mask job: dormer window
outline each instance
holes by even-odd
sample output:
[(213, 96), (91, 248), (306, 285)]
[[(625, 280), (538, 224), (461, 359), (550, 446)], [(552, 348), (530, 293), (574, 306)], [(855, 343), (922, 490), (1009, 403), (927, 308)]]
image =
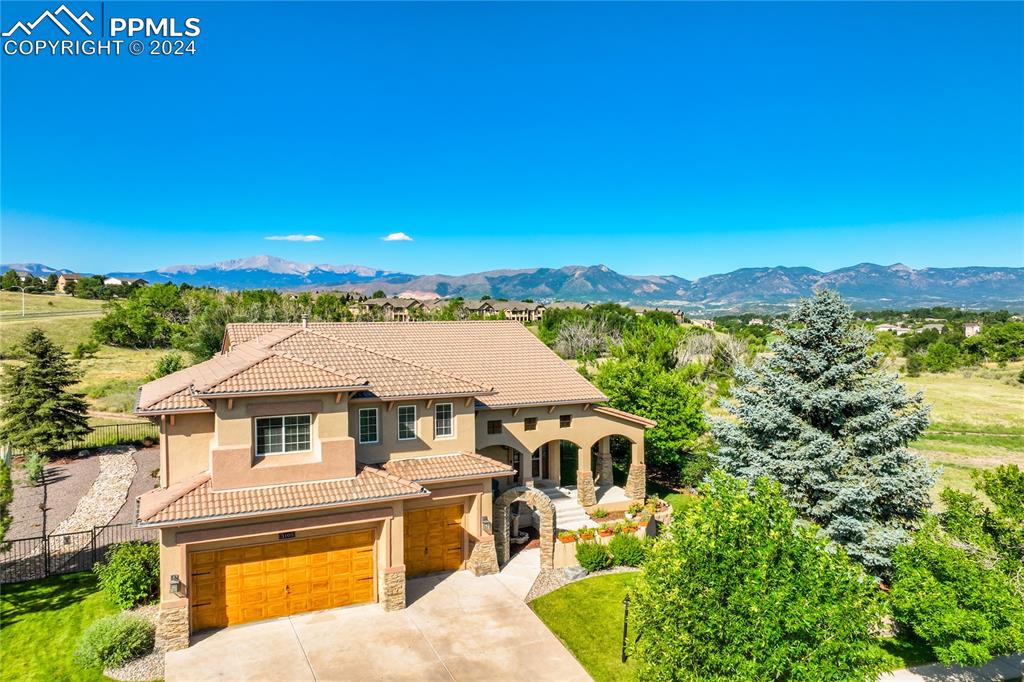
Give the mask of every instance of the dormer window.
[(256, 454), (260, 456), (308, 451), (311, 449), (311, 415), (299, 415), (268, 417), (263, 417), (255, 419), (256, 443)]

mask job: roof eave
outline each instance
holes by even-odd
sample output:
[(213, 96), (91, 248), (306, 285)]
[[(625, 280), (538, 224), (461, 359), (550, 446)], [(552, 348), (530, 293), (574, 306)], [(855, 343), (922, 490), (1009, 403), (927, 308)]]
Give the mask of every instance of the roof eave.
[(197, 398), (204, 399), (210, 399), (244, 397), (256, 397), (266, 395), (294, 395), (331, 393), (364, 390), (368, 387), (367, 383), (362, 385), (352, 385), (329, 387), (294, 389), (237, 391), (213, 393), (192, 391), (192, 395)]
[(511, 476), (515, 474), (515, 471), (504, 471), (500, 472), (490, 472), (456, 476), (433, 478), (416, 478), (411, 480), (422, 485), (449, 482), (453, 482), (465, 480), (474, 480), (488, 478), (495, 478)]
[(341, 502), (334, 502), (254, 512), (244, 512), (229, 514), (210, 515), (181, 520), (174, 520), (159, 522), (144, 522), (137, 519), (135, 525), (139, 528), (161, 528), (200, 524), (212, 521), (255, 518), (313, 510), (358, 506), (380, 502), (429, 497), (430, 493), (427, 489), (413, 493), (407, 493), (396, 495), (368, 498), (357, 500)]

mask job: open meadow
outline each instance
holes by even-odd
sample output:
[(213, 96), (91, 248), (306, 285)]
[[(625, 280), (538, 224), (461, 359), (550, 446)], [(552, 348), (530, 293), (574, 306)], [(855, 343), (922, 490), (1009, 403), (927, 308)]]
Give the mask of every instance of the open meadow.
[(1001, 368), (995, 365), (966, 369), (944, 374), (925, 374), (904, 379), (911, 389), (923, 391), (926, 402), (932, 406), (932, 423), (925, 435), (913, 444), (914, 449), (943, 469), (933, 497), (945, 486), (972, 492), (971, 471), (1011, 463), (1024, 467), (1024, 386), (1017, 379), (1024, 363), (1016, 362)]
[[(78, 299), (68, 296), (42, 295), (25, 295), (26, 317), (21, 316), (21, 293), (0, 291), (0, 356), (4, 362), (17, 362), (17, 347), (31, 328), (39, 328), (52, 340), (72, 353), (78, 344), (90, 341), (92, 324), (102, 315), (102, 302)], [(138, 386), (146, 381), (160, 356), (166, 354), (166, 349), (129, 349), (100, 345), (95, 353), (78, 361), (82, 372), (82, 381), (78, 389), (86, 394), (92, 407), (98, 412), (113, 413), (130, 413)]]

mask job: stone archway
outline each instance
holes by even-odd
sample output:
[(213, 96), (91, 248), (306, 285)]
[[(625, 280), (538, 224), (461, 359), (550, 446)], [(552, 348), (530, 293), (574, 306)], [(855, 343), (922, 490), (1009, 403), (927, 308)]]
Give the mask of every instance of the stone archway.
[(510, 526), (509, 507), (516, 502), (524, 502), (538, 512), (540, 519), (540, 529), (541, 569), (553, 569), (555, 510), (554, 504), (546, 494), (532, 487), (519, 486), (505, 491), (494, 501), (493, 510), (495, 522), (494, 533), (498, 561), (499, 565), (504, 565), (509, 559), (510, 548), (509, 543)]

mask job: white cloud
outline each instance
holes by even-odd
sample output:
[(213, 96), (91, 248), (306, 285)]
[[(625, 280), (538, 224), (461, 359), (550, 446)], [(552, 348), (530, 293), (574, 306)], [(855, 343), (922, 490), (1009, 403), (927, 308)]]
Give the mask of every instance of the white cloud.
[(265, 240), (278, 241), (307, 242), (316, 242), (325, 240), (322, 236), (314, 235), (293, 234), (289, 235), (277, 235), (264, 237)]
[(395, 232), (387, 235), (381, 238), (382, 240), (387, 241), (413, 241), (412, 237), (403, 232)]

